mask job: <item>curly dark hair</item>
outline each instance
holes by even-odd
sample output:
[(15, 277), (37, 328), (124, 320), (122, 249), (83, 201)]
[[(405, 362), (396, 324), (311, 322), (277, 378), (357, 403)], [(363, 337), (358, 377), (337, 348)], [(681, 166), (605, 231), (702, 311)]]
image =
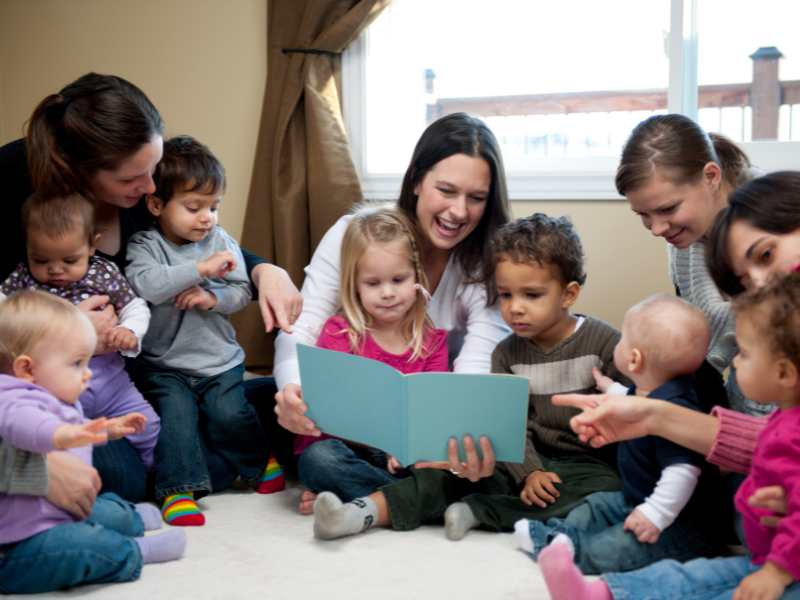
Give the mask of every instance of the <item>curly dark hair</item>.
[(487, 287), (491, 292), (491, 301), (496, 300), (496, 291), (493, 284), (495, 268), (501, 256), (507, 256), (517, 263), (536, 262), (540, 264), (554, 267), (561, 282), (565, 285), (573, 281), (583, 286), (586, 280), (584, 268), (584, 255), (581, 241), (570, 219), (566, 216), (552, 217), (542, 213), (536, 213), (528, 217), (521, 218), (506, 224), (499, 228), (492, 238), (490, 245), (492, 259), (490, 271), (487, 275)]
[(750, 321), (760, 329), (760, 333), (768, 340), (771, 348), (775, 353), (785, 356), (800, 370), (800, 273), (794, 273), (773, 278), (764, 286), (750, 292), (744, 293), (734, 299), (732, 306), (734, 313), (738, 315), (757, 313)]

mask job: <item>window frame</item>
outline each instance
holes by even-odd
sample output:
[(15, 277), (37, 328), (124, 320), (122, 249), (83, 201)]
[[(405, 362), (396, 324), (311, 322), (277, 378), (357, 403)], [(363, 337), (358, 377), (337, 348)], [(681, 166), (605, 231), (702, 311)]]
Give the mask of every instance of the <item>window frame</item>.
[[(559, 157), (540, 161), (540, 167), (527, 173), (511, 174), (507, 176), (509, 199), (513, 201), (547, 200), (562, 201), (622, 200), (613, 184), (618, 157)], [(403, 173), (385, 173), (367, 172), (365, 159), (366, 133), (366, 69), (365, 58), (368, 47), (366, 30), (342, 53), (342, 98), (344, 121), (350, 143), (352, 159), (360, 179), (364, 198), (371, 200), (396, 200), (401, 186)], [(698, 85), (697, 0), (670, 0), (669, 68), (667, 112), (684, 114), (696, 120), (698, 116)], [(796, 158), (800, 153), (800, 142), (780, 141), (758, 141), (739, 144), (757, 167), (766, 172), (781, 169), (799, 169)]]

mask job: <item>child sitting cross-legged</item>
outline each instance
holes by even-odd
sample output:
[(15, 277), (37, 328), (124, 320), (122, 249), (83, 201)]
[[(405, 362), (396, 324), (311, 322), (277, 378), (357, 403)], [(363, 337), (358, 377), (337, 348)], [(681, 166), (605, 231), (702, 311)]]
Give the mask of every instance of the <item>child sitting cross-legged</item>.
[[(715, 520), (709, 515), (711, 491), (718, 482), (711, 467), (701, 476), (705, 462), (702, 456), (654, 435), (618, 444), (618, 465), (624, 488), (618, 492), (599, 492), (590, 495), (564, 518), (554, 518), (547, 521), (523, 520), (516, 524), (516, 537), (521, 548), (536, 556), (558, 535), (564, 534), (574, 548), (575, 561), (584, 573), (598, 573), (636, 569), (664, 558), (684, 560), (711, 555), (720, 550), (713, 527)], [(622, 337), (615, 350), (615, 365), (634, 382), (629, 394), (658, 398), (695, 410), (701, 410), (694, 388), (693, 374), (703, 362), (709, 342), (709, 328), (702, 311), (677, 297), (661, 294), (647, 298), (627, 311), (622, 325)], [(697, 487), (701, 479), (705, 485)]]
[(256, 412), (246, 399), (243, 386), (244, 354), (228, 316), (244, 308), (251, 301), (251, 288), (239, 245), (217, 224), (219, 207), (225, 186), (224, 168), (207, 147), (185, 135), (165, 141), (163, 156), (154, 173), (155, 192), (145, 200), (157, 226), (134, 235), (128, 245), (126, 274), (135, 290), (151, 305), (152, 320), (133, 374), (137, 385), (161, 416), (161, 430), (155, 450), (155, 498), (161, 502), (164, 520), (173, 525), (204, 525), (205, 518), (194, 500), (211, 492), (226, 489), (236, 481), (265, 493), (282, 488), (283, 477), (276, 478)]
[[(748, 555), (708, 559), (698, 558), (682, 564), (674, 560), (663, 560), (636, 571), (607, 573), (597, 580), (587, 582), (573, 561), (572, 548), (565, 538), (557, 538), (539, 554), (539, 564), (552, 598), (559, 600), (610, 600), (614, 598), (645, 598), (649, 600), (696, 599), (748, 599), (771, 600), (800, 597), (800, 438), (800, 274), (794, 273), (776, 280), (754, 292), (738, 296), (733, 303), (739, 352), (734, 360), (738, 382), (746, 396), (761, 404), (776, 404), (778, 408), (759, 435), (750, 472), (736, 493), (735, 506), (742, 515)], [(785, 514), (776, 519), (776, 514), (751, 502), (756, 491), (767, 486), (781, 486), (785, 492)]]
[(345, 504), (328, 491), (316, 499), (314, 532), (318, 538), (330, 539), (357, 533), (374, 524), (388, 525), (398, 530), (409, 530), (426, 523), (444, 523), (447, 537), (454, 540), (461, 539), (469, 529), (480, 526), (497, 531), (511, 531), (517, 519), (563, 516), (589, 494), (598, 490), (617, 490), (621, 486), (610, 456), (581, 443), (568, 424), (578, 410), (553, 406), (549, 397), (565, 390), (595, 390), (592, 367), (613, 371), (613, 351), (620, 334), (603, 321), (570, 312), (585, 279), (582, 246), (569, 220), (539, 213), (502, 226), (492, 241), (493, 278), (503, 318), (514, 332), (499, 344), (492, 355), (492, 372), (520, 374), (530, 380), (529, 412), (523, 464), (502, 463), (491, 474), (476, 482), (466, 479), (464, 469), (436, 468), (412, 468), (410, 477), (382, 486), (378, 492)]
[[(15, 448), (39, 454), (66, 449), (91, 465), (92, 444), (141, 432), (146, 418), (140, 413), (86, 421), (78, 399), (92, 375), (88, 365), (96, 344), (94, 329), (86, 316), (68, 302), (50, 294), (28, 290), (16, 293), (0, 303), (0, 436)], [(159, 509), (149, 504), (131, 504), (112, 492), (98, 495), (88, 519), (80, 521), (42, 497), (22, 495), (0, 495), (0, 593), (30, 593), (50, 591), (90, 583), (131, 581), (138, 579), (143, 564), (179, 559), (183, 554), (186, 541), (184, 531), (174, 530), (155, 536), (144, 537), (144, 531), (161, 528)]]

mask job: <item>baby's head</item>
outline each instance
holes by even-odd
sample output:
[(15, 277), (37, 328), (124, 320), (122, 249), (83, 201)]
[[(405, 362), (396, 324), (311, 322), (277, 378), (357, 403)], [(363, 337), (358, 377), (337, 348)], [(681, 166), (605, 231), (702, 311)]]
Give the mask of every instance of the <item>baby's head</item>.
[(773, 280), (763, 287), (736, 297), (733, 303), (733, 308), (736, 319), (736, 337), (739, 351), (734, 360), (737, 382), (745, 395), (756, 402), (768, 404), (774, 403), (785, 409), (800, 404), (800, 273), (796, 272)]
[(94, 253), (97, 236), (95, 230), (94, 205), (81, 195), (75, 194), (64, 197), (49, 197), (35, 194), (27, 199), (22, 209), (22, 225), (26, 237), (28, 266), (32, 276), (40, 283), (53, 287), (62, 287), (80, 280), (86, 275), (90, 258)]
[(550, 217), (540, 212), (506, 224), (495, 233), (491, 242), (493, 282), (503, 318), (517, 335), (538, 343), (559, 342), (559, 326), (569, 322), (569, 309), (575, 301), (586, 278), (582, 245), (573, 225), (567, 217)]
[(96, 345), (95, 331), (87, 317), (72, 304), (51, 294), (32, 290), (23, 290), (0, 302), (0, 372), (40, 385), (65, 403), (74, 404), (87, 385), (91, 375), (88, 364)]
[(710, 329), (702, 311), (680, 298), (666, 294), (657, 294), (647, 298), (630, 308), (624, 317), (621, 338), (615, 349), (614, 356), (616, 367), (640, 387), (644, 381), (657, 386), (679, 376), (693, 374), (701, 365), (706, 356), (710, 339)]
[(153, 178), (156, 188), (154, 194), (147, 197), (147, 207), (156, 220), (165, 238), (178, 245), (197, 242), (205, 238), (217, 224), (219, 207), (226, 185), (225, 172), (221, 163), (206, 146), (189, 136), (177, 136), (164, 142), (162, 159), (157, 165)]
[(359, 348), (364, 334), (369, 328), (386, 327), (401, 327), (413, 350), (413, 359), (423, 352), (424, 335), (428, 325), (426, 296), (427, 281), (420, 257), (417, 235), (413, 225), (405, 214), (394, 206), (366, 204), (356, 208), (343, 237), (341, 251), (340, 289), (342, 310), (350, 326), (350, 341), (354, 349)]

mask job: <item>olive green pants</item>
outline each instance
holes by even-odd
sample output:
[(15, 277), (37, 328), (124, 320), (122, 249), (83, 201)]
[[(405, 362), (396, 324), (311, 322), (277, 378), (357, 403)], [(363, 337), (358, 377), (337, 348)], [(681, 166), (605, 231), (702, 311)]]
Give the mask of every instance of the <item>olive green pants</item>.
[(590, 456), (581, 455), (548, 459), (542, 458), (545, 470), (557, 473), (563, 482), (555, 485), (560, 494), (556, 502), (544, 508), (524, 504), (519, 496), (520, 490), (511, 477), (499, 469), (491, 476), (474, 483), (466, 479), (457, 477), (447, 470), (429, 469), (412, 469), (410, 477), (389, 484), (380, 488), (387, 500), (392, 527), (397, 530), (410, 530), (425, 524), (440, 524), (446, 509), (452, 502), (466, 502), (483, 528), (496, 531), (511, 531), (515, 522), (523, 518), (543, 520), (563, 517), (589, 494), (598, 491), (615, 491), (621, 489), (621, 482), (615, 469), (606, 463)]

